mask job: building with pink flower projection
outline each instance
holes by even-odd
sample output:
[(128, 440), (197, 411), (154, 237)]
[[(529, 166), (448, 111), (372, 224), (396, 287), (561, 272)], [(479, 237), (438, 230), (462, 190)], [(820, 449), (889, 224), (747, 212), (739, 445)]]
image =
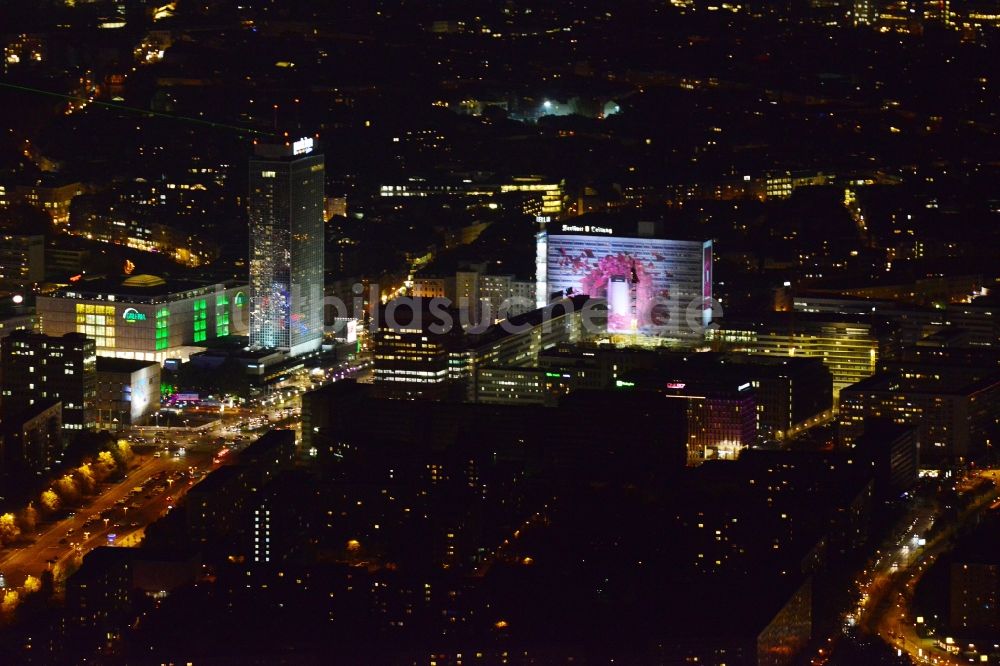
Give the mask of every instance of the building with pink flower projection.
[(539, 307), (564, 296), (584, 295), (608, 300), (608, 333), (688, 341), (702, 339), (706, 328), (712, 319), (712, 240), (680, 240), (657, 237), (652, 231), (654, 225), (640, 224), (637, 233), (626, 233), (609, 225), (563, 222), (538, 233), (536, 241), (536, 299)]

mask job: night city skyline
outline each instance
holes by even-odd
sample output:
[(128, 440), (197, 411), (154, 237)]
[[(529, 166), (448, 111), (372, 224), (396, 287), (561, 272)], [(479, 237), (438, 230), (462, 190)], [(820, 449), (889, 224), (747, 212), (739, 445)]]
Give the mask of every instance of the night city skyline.
[(1000, 662), (1000, 0), (336, 0), (0, 0), (0, 664), (53, 666), (282, 665), (954, 666)]

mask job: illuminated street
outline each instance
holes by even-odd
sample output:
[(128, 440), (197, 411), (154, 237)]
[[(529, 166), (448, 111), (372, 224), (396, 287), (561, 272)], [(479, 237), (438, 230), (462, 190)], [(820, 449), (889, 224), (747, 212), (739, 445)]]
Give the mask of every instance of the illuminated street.
[(940, 554), (950, 547), (950, 542), (956, 533), (974, 521), (981, 512), (992, 509), (991, 505), (1000, 497), (1000, 490), (995, 485), (1000, 475), (1000, 470), (986, 470), (975, 475), (993, 483), (994, 487), (963, 511), (956, 521), (951, 522), (922, 547), (917, 543), (931, 526), (936, 515), (923, 505), (915, 512), (911, 529), (896, 543), (897, 551), (886, 553), (880, 558), (874, 572), (861, 587), (863, 602), (855, 613), (863, 627), (876, 633), (887, 643), (906, 653), (918, 663), (947, 664), (959, 664), (966, 663), (947, 653), (935, 640), (919, 637), (916, 629), (917, 619), (909, 607), (917, 583)]
[[(64, 567), (69, 560), (80, 557), (93, 548), (102, 545), (136, 545), (140, 542), (144, 528), (181, 499), (196, 477), (213, 468), (212, 455), (199, 452), (180, 457), (166, 455), (156, 458), (144, 455), (137, 467), (130, 471), (125, 479), (112, 485), (102, 484), (101, 493), (86, 504), (72, 510), (76, 515), (54, 523), (40, 525), (30, 544), (0, 551), (0, 568), (10, 585), (21, 585), (27, 575), (38, 577), (47, 569)], [(195, 476), (167, 480), (193, 468)], [(143, 488), (140, 493), (132, 493), (138, 487)], [(107, 537), (111, 534), (116, 535), (113, 542)], [(162, 475), (164, 481), (155, 480)]]

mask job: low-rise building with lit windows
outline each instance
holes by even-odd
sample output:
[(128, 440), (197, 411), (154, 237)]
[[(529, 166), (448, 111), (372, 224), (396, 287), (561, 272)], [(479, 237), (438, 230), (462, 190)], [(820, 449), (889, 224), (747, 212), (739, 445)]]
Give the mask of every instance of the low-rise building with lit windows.
[(752, 319), (725, 318), (707, 332), (707, 337), (717, 349), (769, 356), (793, 356), (822, 359), (832, 376), (835, 403), (842, 389), (874, 374), (877, 370), (880, 342), (873, 324), (859, 317), (833, 316), (815, 314), (779, 312)]
[(47, 174), (42, 177), (29, 181), (14, 184), (7, 187), (10, 203), (24, 203), (44, 210), (52, 219), (55, 224), (65, 224), (69, 222), (70, 212), (70, 205), (74, 197), (84, 193), (86, 188), (79, 182), (63, 180), (56, 176)]
[(134, 275), (122, 281), (103, 279), (78, 282), (55, 293), (37, 297), (36, 306), (41, 329), (45, 334), (58, 336), (71, 332), (81, 333), (95, 340), (98, 356), (160, 362), (172, 358), (187, 359), (192, 352), (201, 350), (208, 339), (246, 333), (249, 304), (246, 285), (236, 282), (204, 283), (182, 280), (168, 280), (152, 275)]
[(538, 368), (508, 367), (483, 367), (476, 370), (476, 390), (475, 401), (480, 403), (514, 405), (538, 405), (553, 406), (558, 403), (559, 393), (552, 388), (552, 375), (562, 375)]
[(843, 390), (840, 397), (839, 436), (844, 446), (853, 446), (864, 431), (866, 418), (887, 418), (896, 423), (916, 426), (919, 430), (919, 457), (921, 465), (932, 466), (957, 462), (980, 456), (997, 437), (1000, 412), (1000, 373), (994, 369), (957, 371), (931, 367), (924, 371), (897, 371), (880, 373)]
[(477, 199), (490, 202), (494, 205), (509, 205), (525, 214), (552, 220), (561, 219), (566, 210), (565, 186), (562, 181), (537, 175), (516, 176), (502, 182), (489, 183), (464, 180), (460, 182), (430, 182), (423, 178), (412, 178), (401, 184), (381, 185), (379, 189), (380, 196), (387, 199), (396, 199), (436, 197), (448, 199)]
[(513, 274), (500, 275), (487, 273), (484, 263), (458, 271), (453, 275), (419, 275), (414, 277), (410, 295), (416, 298), (447, 298), (468, 312), (468, 320), (472, 323), (495, 323), (505, 318), (526, 313), (536, 308), (535, 280), (519, 279)]

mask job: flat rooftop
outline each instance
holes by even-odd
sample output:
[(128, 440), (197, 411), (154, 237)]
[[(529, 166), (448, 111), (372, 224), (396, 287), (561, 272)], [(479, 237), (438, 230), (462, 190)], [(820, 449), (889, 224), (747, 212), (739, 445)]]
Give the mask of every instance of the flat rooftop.
[(151, 366), (158, 366), (159, 362), (151, 361), (128, 359), (98, 356), (96, 366), (98, 372), (117, 373), (132, 373)]
[(979, 370), (970, 368), (968, 372), (957, 374), (944, 372), (929, 365), (920, 375), (891, 372), (882, 372), (860, 381), (842, 390), (842, 396), (845, 391), (849, 393), (869, 391), (876, 392), (891, 392), (897, 394), (953, 395), (970, 395), (1000, 383), (1000, 373), (994, 368)]
[(699, 243), (710, 241), (707, 237), (686, 232), (657, 219), (644, 219), (624, 213), (589, 213), (563, 222), (550, 222), (545, 225), (545, 231), (552, 236), (585, 236), (597, 238), (623, 238), (656, 241), (669, 241)]
[(240, 465), (226, 465), (216, 469), (206, 476), (189, 490), (187, 494), (213, 494), (218, 492), (228, 490), (229, 484), (234, 482), (246, 473), (247, 467)]
[(176, 279), (150, 275), (137, 275), (122, 279), (100, 278), (82, 281), (65, 287), (50, 296), (79, 299), (93, 299), (104, 300), (109, 295), (125, 302), (147, 302), (179, 299), (213, 291), (217, 289), (228, 289), (246, 285), (236, 280), (229, 280), (218, 282), (189, 279)]

